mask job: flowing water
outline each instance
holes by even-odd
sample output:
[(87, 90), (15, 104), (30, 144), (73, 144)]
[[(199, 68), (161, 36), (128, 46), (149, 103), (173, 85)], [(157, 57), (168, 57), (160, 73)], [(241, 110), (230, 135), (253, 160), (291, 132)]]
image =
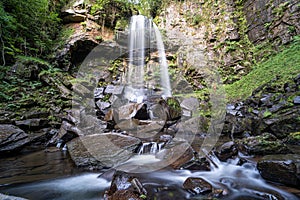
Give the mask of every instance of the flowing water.
[[(70, 160), (68, 156), (61, 152), (46, 152), (42, 151), (27, 155), (11, 158), (1, 159), (1, 173), (1, 181), (0, 192), (34, 200), (49, 200), (53, 199), (58, 200), (85, 200), (102, 199), (105, 191), (109, 188), (112, 176), (112, 171), (104, 172), (84, 172), (80, 171), (70, 164)], [(189, 177), (200, 177), (206, 180), (216, 188), (222, 188), (224, 196), (222, 199), (234, 200), (232, 199), (264, 199), (275, 200), (277, 199), (296, 200), (300, 197), (269, 184), (261, 178), (253, 163), (247, 163), (241, 166), (235, 164), (239, 160), (233, 160), (227, 163), (221, 162), (214, 157), (210, 158), (215, 164), (211, 165), (211, 171), (201, 171), (179, 170), (166, 169), (147, 173), (135, 173), (131, 175), (138, 177), (148, 191), (148, 196), (152, 199), (166, 199), (171, 200), (176, 199), (180, 200), (189, 199), (204, 199), (206, 195), (193, 195), (183, 189), (183, 182)], [(132, 166), (136, 163), (140, 164), (143, 163), (154, 164), (158, 161), (154, 153), (138, 155), (131, 159), (130, 164)], [(293, 190), (299, 194), (299, 190)]]

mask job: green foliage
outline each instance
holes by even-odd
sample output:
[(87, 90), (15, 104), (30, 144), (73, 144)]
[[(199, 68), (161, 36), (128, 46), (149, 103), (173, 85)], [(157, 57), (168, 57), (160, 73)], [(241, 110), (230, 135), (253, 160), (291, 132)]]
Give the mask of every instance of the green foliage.
[(56, 37), (59, 31), (60, 19), (57, 14), (64, 3), (64, 1), (37, 0), (29, 0), (25, 1), (21, 0), (3, 0), (0, 4), (0, 34), (2, 41), (0, 46), (3, 52), (4, 56), (3, 60), (7, 59), (11, 64), (14, 60), (12, 56), (18, 55), (37, 56), (45, 54), (51, 50), (53, 45), (53, 41)]
[(94, 2), (91, 8), (91, 14), (93, 15), (102, 11), (106, 8), (106, 6), (110, 4), (112, 2), (109, 0), (96, 0), (95, 3)]
[[(255, 89), (264, 84), (272, 82), (272, 84), (276, 84), (281, 85), (293, 78), (300, 73), (300, 36), (296, 36), (293, 43), (289, 47), (275, 55), (272, 56), (267, 60), (256, 65), (254, 69), (247, 75), (240, 80), (230, 85), (226, 85), (226, 89), (228, 100), (233, 101), (237, 100), (244, 99), (250, 96)], [(273, 81), (276, 80), (276, 82)]]

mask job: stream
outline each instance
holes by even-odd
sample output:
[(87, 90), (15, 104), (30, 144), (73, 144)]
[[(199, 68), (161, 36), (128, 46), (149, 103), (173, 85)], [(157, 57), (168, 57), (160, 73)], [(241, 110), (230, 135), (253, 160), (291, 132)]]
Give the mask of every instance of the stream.
[[(46, 151), (40, 151), (14, 157), (2, 158), (0, 166), (1, 173), (0, 178), (0, 192), (4, 194), (12, 195), (35, 200), (48, 200), (52, 199), (61, 200), (68, 200), (72, 199), (77, 200), (85, 200), (102, 199), (105, 191), (109, 188), (114, 170), (91, 172), (87, 172), (79, 169), (74, 166), (67, 152), (62, 151), (58, 151), (54, 148)], [(248, 162), (241, 166), (237, 165), (238, 160), (232, 160), (226, 163), (220, 161), (211, 156), (212, 161), (217, 165), (211, 165), (212, 171), (199, 171), (181, 170), (165, 169), (148, 173), (137, 173), (132, 175), (138, 177), (148, 192), (150, 199), (170, 200), (171, 199), (204, 199), (208, 197), (204, 195), (193, 195), (182, 188), (184, 181), (189, 177), (200, 177), (205, 179), (216, 188), (223, 188), (223, 199), (233, 200), (234, 199), (267, 199), (274, 200), (279, 199), (295, 200), (299, 199), (300, 191), (294, 188), (290, 188), (271, 185), (261, 178), (254, 164)], [(149, 155), (138, 155), (129, 161), (130, 165), (138, 164), (143, 160), (155, 164), (156, 160), (154, 155)]]

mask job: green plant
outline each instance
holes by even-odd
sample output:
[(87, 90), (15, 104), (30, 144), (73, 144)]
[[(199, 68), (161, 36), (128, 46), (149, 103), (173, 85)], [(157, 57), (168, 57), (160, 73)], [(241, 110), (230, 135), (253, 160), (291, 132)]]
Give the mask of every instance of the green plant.
[[(250, 73), (245, 76), (238, 81), (231, 84), (225, 86), (228, 99), (231, 101), (248, 98), (256, 88), (262, 85), (272, 82), (275, 84), (281, 85), (293, 78), (300, 73), (300, 57), (297, 55), (300, 55), (300, 41), (299, 36), (295, 36), (292, 44), (288, 47), (275, 55), (270, 56), (269, 58), (256, 64)], [(273, 81), (276, 80), (276, 82)]]

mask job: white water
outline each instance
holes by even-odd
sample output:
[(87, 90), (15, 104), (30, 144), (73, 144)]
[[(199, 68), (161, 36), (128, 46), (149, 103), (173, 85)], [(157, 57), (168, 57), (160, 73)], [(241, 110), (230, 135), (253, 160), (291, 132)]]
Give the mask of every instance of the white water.
[(146, 142), (144, 143), (143, 143), (138, 152), (139, 155), (148, 153), (153, 154), (155, 154), (161, 150), (164, 144), (165, 143), (150, 142)]
[(110, 182), (102, 178), (98, 178), (99, 174), (97, 173), (86, 173), (86, 174), (60, 179), (56, 179), (48, 181), (41, 182), (28, 184), (14, 187), (3, 191), (2, 192), (9, 194), (14, 194), (17, 196), (22, 196), (22, 197), (34, 200), (44, 199), (67, 200), (98, 200), (103, 198), (103, 196), (100, 192), (105, 190), (110, 186)]
[[(147, 98), (145, 92), (146, 87), (150, 85), (145, 78), (146, 63), (145, 60), (145, 51), (151, 51), (154, 49), (158, 51), (159, 60), (160, 78), (160, 84), (163, 91), (162, 96), (165, 97), (171, 97), (172, 95), (168, 70), (168, 66), (165, 53), (165, 50), (162, 38), (158, 28), (151, 20), (142, 15), (136, 15), (131, 18), (129, 30), (129, 40), (128, 44), (129, 52), (129, 59), (128, 66), (125, 83), (126, 85), (125, 92), (124, 96), (131, 101), (136, 102), (141, 102)], [(153, 46), (153, 41), (156, 41), (156, 46)], [(150, 63), (147, 67), (151, 67)]]

